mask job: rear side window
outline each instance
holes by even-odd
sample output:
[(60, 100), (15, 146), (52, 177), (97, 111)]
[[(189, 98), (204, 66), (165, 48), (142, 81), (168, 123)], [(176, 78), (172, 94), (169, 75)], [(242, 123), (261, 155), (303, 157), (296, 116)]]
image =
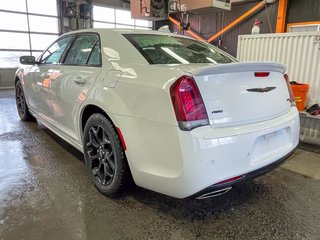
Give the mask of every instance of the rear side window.
[(150, 64), (178, 64), (201, 63), (215, 63), (215, 64), (236, 62), (236, 60), (228, 54), (213, 46), (196, 40), (175, 36), (166, 35), (146, 34), (124, 34), (125, 37), (134, 45)]
[(73, 37), (71, 36), (67, 37), (65, 37), (61, 39), (58, 40), (47, 49), (43, 54), (41, 58), (40, 63), (49, 64), (53, 64), (58, 63), (63, 53)]
[(100, 63), (100, 56), (99, 41), (98, 36), (94, 35), (79, 35), (75, 40), (69, 50), (65, 58), (64, 63), (64, 64), (77, 65), (84, 65), (88, 64), (95, 65), (99, 65)]
[(90, 65), (99, 65), (100, 63), (100, 49), (99, 42), (97, 42), (94, 47), (88, 61), (89, 66)]

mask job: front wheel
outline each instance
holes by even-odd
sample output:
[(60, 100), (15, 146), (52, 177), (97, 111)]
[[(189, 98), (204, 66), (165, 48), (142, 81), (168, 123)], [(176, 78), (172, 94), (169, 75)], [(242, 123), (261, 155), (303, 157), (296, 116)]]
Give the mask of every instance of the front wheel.
[(111, 122), (102, 114), (93, 114), (88, 120), (85, 126), (84, 132), (83, 145), (85, 160), (87, 168), (96, 188), (102, 193), (110, 197), (114, 197), (123, 191), (130, 181), (130, 172), (120, 140)]
[(27, 105), (21, 82), (18, 80), (15, 87), (15, 93), (17, 110), (20, 118), (23, 121), (29, 121), (34, 120), (34, 118), (29, 111), (29, 109)]

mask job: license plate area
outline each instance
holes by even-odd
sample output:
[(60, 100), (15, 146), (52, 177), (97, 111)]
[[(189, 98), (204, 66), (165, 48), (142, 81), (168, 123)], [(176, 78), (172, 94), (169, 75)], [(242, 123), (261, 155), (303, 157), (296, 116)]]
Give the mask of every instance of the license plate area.
[(264, 162), (267, 161), (273, 160), (276, 156), (283, 154), (282, 153), (287, 151), (292, 145), (291, 141), (290, 140), (290, 128), (285, 128), (276, 131), (259, 136), (255, 141), (252, 150), (250, 154), (249, 152), (251, 166), (252, 165), (256, 165)]

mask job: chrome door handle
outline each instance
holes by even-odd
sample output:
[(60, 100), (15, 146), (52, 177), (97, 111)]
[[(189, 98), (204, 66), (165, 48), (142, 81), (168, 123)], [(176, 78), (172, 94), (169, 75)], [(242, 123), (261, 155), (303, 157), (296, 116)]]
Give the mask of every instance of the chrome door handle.
[(81, 76), (76, 76), (78, 77), (73, 78), (73, 81), (77, 84), (78, 84), (82, 85), (86, 83), (86, 79), (85, 78)]

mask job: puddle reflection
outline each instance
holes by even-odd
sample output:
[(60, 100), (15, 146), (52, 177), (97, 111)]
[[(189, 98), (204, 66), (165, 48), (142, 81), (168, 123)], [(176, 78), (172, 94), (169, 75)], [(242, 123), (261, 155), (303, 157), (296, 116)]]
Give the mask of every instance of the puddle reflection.
[(30, 171), (29, 167), (26, 162), (23, 154), (21, 142), (17, 141), (0, 141), (0, 150), (1, 148), (0, 155), (0, 204), (6, 198), (7, 198), (9, 193), (12, 193), (12, 191), (19, 191), (24, 188), (19, 188), (26, 184), (26, 183), (30, 177)]

